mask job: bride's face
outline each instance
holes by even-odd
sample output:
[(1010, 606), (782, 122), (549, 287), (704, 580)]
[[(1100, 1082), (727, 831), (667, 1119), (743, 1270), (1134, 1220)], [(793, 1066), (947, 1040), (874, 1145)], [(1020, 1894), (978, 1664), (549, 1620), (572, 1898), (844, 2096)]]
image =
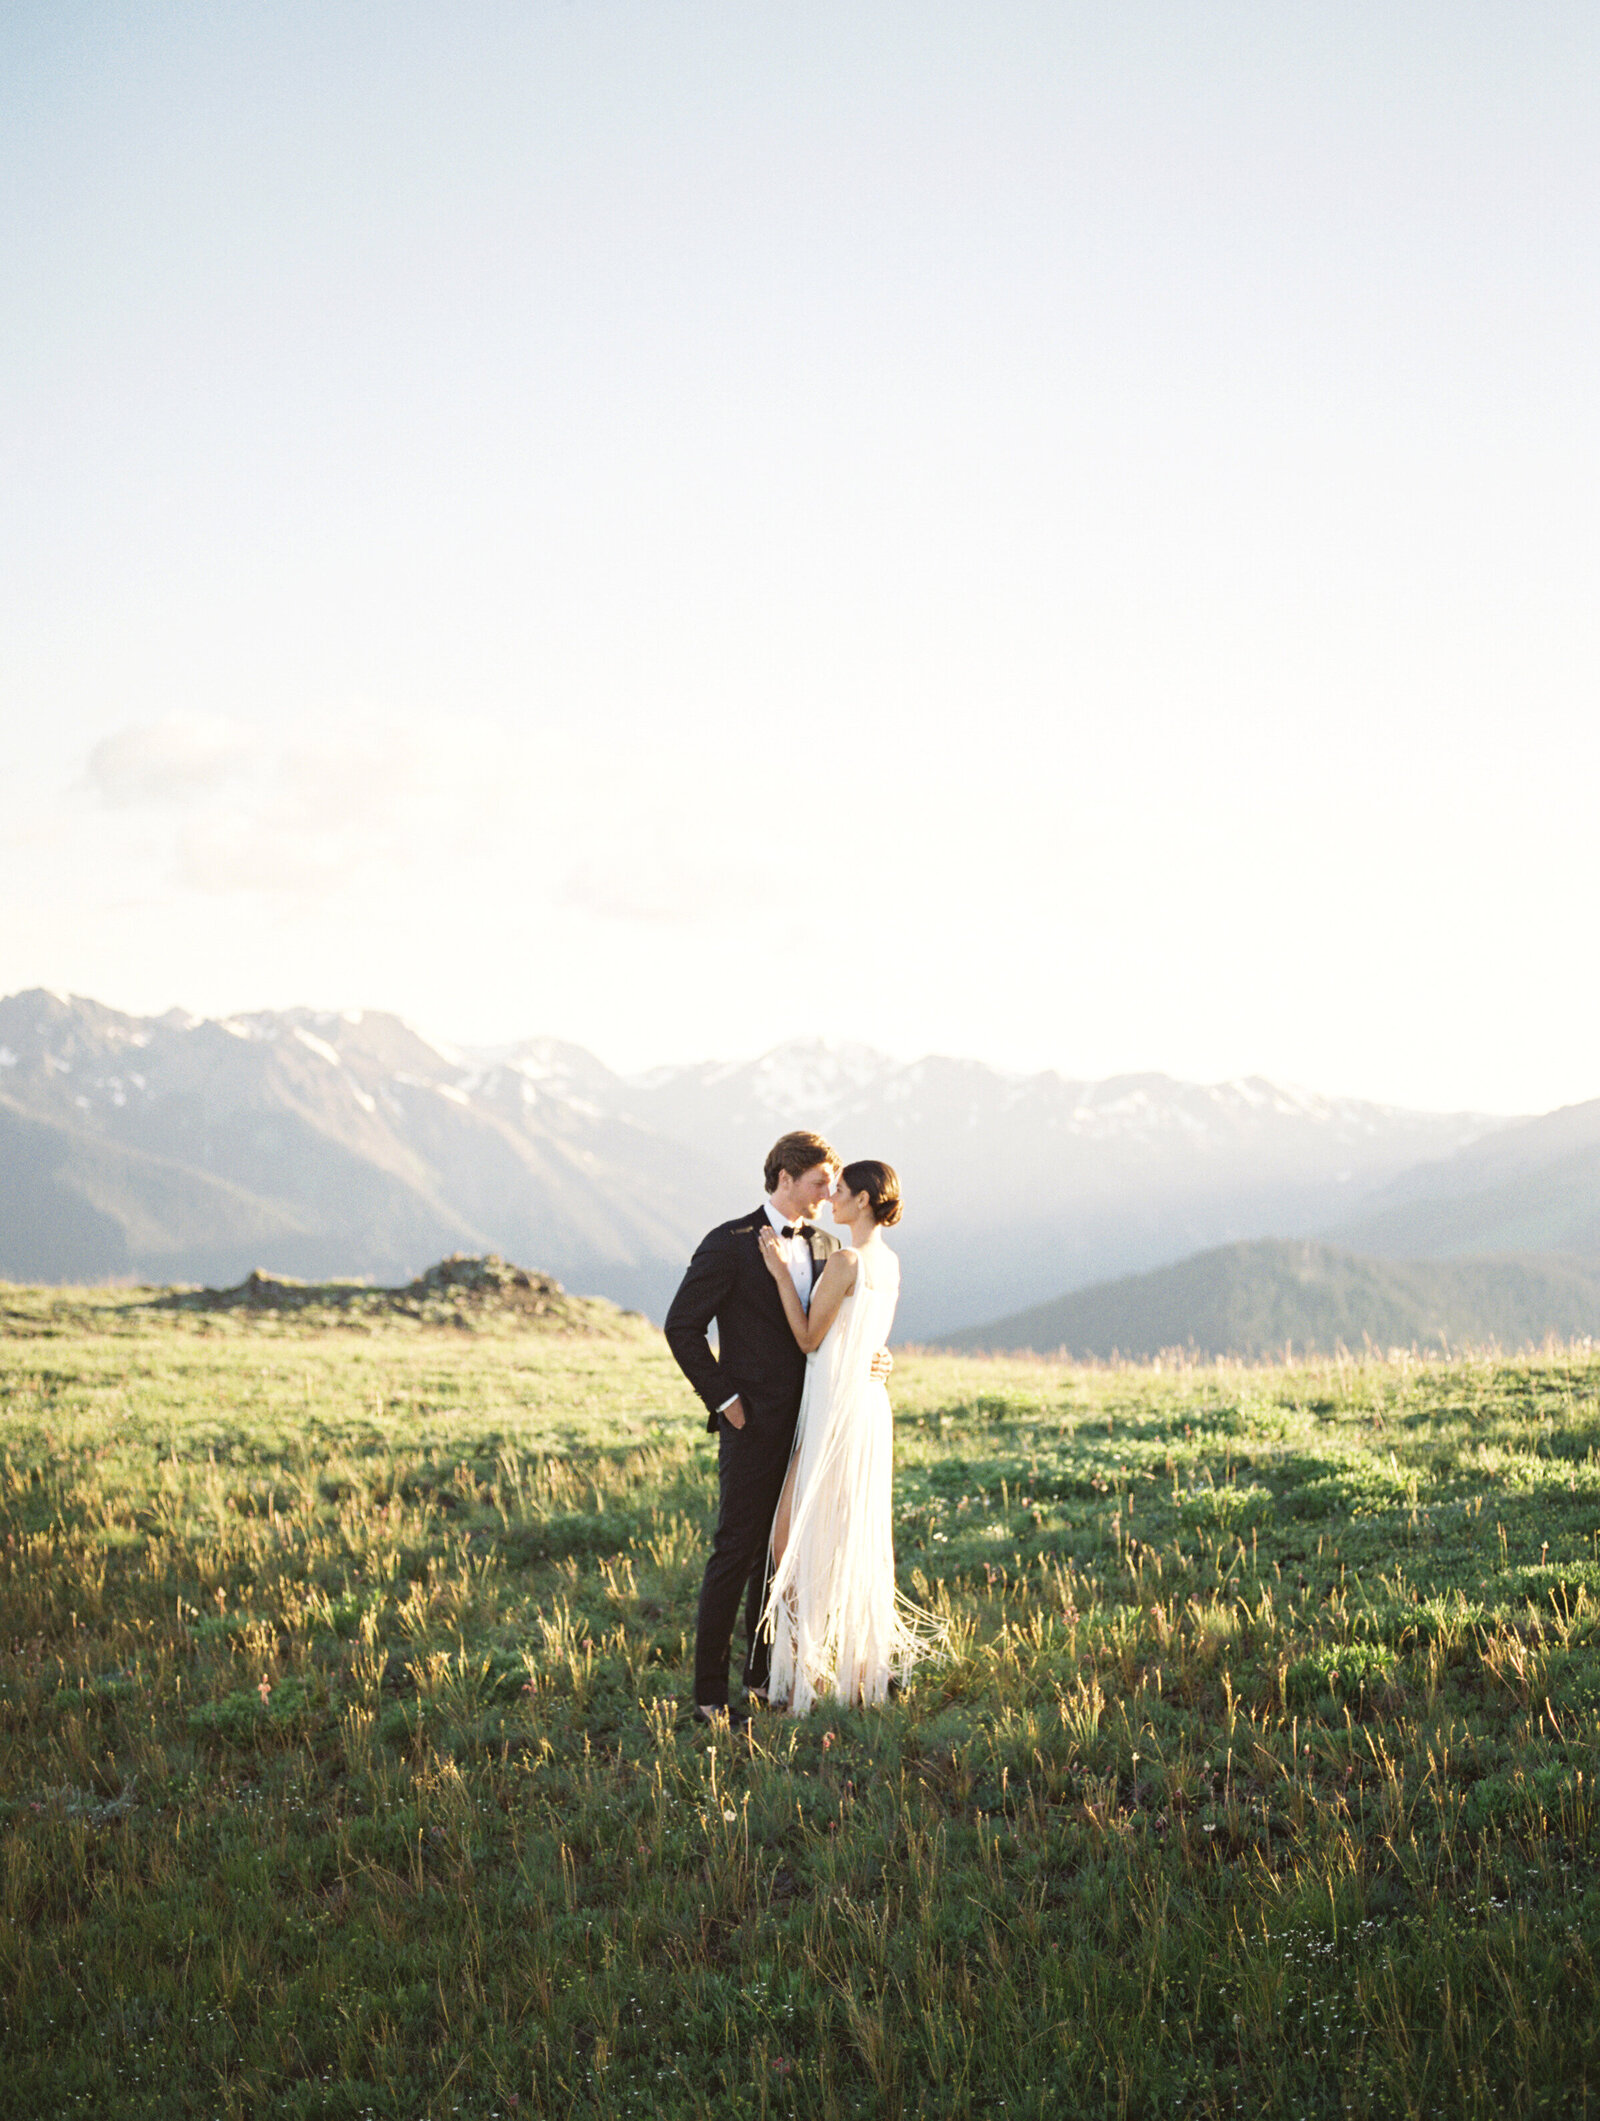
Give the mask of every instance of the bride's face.
[(842, 1178), (836, 1180), (830, 1198), (830, 1210), (833, 1221), (840, 1226), (847, 1226), (861, 1215), (867, 1202), (866, 1192), (853, 1193), (844, 1185)]

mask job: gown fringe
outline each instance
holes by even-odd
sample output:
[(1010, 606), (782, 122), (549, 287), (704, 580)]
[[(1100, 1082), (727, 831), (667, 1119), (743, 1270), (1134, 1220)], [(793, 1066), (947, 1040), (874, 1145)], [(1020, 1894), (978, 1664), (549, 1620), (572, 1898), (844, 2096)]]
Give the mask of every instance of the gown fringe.
[(887, 1338), (899, 1292), (899, 1263), (885, 1244), (863, 1247), (855, 1286), (808, 1365), (791, 1464), (794, 1477), (788, 1544), (772, 1573), (762, 1624), (773, 1640), (768, 1698), (800, 1715), (826, 1695), (848, 1704), (882, 1702), (892, 1680), (903, 1684), (917, 1664), (948, 1649), (948, 1624), (902, 1597), (895, 1585), (892, 1515), (893, 1451), (892, 1415), (886, 1388), (869, 1374), (873, 1354)]

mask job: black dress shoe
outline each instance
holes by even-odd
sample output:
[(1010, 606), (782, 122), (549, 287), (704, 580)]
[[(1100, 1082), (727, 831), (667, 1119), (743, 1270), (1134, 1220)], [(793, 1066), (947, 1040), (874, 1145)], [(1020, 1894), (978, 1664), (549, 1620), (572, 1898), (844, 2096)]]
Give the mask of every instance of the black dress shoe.
[(747, 1726), (751, 1722), (750, 1712), (742, 1707), (696, 1704), (693, 1713), (696, 1722), (714, 1729), (737, 1731)]

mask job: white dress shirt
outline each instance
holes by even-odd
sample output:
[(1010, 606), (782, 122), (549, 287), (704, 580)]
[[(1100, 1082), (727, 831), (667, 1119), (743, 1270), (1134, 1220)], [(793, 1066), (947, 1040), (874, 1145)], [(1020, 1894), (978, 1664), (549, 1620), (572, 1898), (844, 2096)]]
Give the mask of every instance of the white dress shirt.
[[(765, 1205), (767, 1215), (777, 1236), (803, 1309), (808, 1310), (813, 1280), (813, 1265), (808, 1224), (792, 1223), (776, 1209), (769, 1197)], [(782, 1234), (787, 1222), (801, 1234), (786, 1239)]]

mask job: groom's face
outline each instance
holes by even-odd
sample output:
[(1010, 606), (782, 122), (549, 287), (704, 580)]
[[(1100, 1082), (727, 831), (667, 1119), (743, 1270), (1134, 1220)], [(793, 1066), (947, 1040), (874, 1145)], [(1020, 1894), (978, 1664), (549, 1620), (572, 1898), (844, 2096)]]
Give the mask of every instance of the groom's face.
[(782, 1175), (789, 1189), (784, 1211), (791, 1219), (814, 1220), (821, 1204), (830, 1194), (834, 1175), (832, 1167), (822, 1162), (796, 1178)]

